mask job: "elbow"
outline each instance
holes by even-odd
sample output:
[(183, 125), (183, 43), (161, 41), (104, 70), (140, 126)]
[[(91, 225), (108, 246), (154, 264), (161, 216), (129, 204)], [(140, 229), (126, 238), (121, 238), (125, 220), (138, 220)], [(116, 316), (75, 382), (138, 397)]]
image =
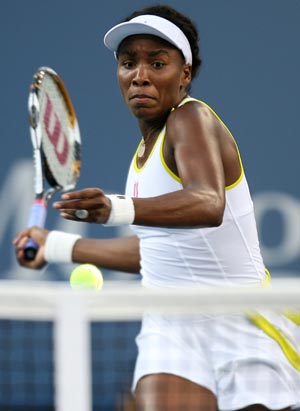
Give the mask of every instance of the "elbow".
[(209, 226), (214, 227), (218, 227), (222, 225), (223, 221), (223, 217), (224, 213), (222, 212), (216, 212), (216, 213), (213, 219), (212, 220), (211, 225)]
[(215, 201), (211, 204), (210, 211), (210, 227), (217, 227), (222, 226), (225, 207), (225, 200), (222, 198), (215, 198)]
[(202, 226), (211, 227), (218, 227), (222, 225), (223, 221), (224, 209), (223, 209), (220, 207), (211, 207), (208, 211), (206, 215), (206, 220)]
[(210, 196), (209, 201), (207, 201), (206, 212), (206, 217), (205, 219), (206, 221), (204, 225), (207, 227), (217, 227), (222, 226), (225, 207), (225, 200), (224, 196), (221, 196), (214, 194)]

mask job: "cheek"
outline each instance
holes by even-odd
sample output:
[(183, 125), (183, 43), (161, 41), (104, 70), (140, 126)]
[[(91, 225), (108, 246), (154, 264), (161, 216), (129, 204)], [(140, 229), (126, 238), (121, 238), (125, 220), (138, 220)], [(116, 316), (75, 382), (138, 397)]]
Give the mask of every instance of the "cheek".
[(123, 75), (122, 76), (118, 75), (117, 77), (120, 91), (123, 97), (126, 95), (126, 91), (128, 90), (128, 80), (127, 82)]
[(170, 81), (166, 81), (162, 82), (159, 88), (161, 90), (162, 94), (164, 94), (167, 99), (177, 98), (179, 91), (180, 93), (181, 87), (181, 83), (178, 78), (174, 78), (174, 76)]

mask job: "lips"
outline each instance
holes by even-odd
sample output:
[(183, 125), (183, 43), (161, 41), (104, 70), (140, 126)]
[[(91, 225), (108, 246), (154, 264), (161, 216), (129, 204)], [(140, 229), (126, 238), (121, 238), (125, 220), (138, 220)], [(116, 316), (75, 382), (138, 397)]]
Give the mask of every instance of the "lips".
[(131, 100), (133, 100), (143, 102), (155, 99), (153, 97), (145, 94), (136, 94), (132, 96), (128, 99)]

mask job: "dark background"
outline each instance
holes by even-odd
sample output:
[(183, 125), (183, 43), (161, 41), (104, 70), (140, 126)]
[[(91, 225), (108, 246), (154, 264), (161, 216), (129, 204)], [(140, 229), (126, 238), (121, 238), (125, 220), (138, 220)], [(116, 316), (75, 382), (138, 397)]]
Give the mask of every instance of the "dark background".
[[(83, 144), (83, 166), (79, 187), (100, 187), (111, 192), (123, 192), (128, 164), (140, 138), (139, 131), (135, 122), (121, 100), (115, 76), (116, 65), (112, 53), (103, 47), (102, 37), (109, 28), (135, 9), (156, 2), (135, 0), (50, 0), (0, 0), (0, 131), (1, 139), (0, 162), (0, 278), (23, 280), (68, 280), (73, 265), (47, 267), (43, 272), (21, 269), (16, 263), (12, 241), (17, 232), (26, 226), (29, 208), (33, 197), (32, 170), (32, 151), (29, 137), (27, 104), (28, 92), (33, 73), (41, 66), (48, 65), (62, 76), (71, 95), (79, 118)], [(175, 0), (165, 2), (190, 15), (199, 27), (203, 68), (193, 87), (193, 96), (204, 100), (214, 108), (231, 130), (238, 143), (255, 205), (262, 250), (266, 263), (274, 276), (299, 276), (300, 260), (299, 137), (300, 9), (300, 0)], [(53, 410), (53, 345), (52, 324), (46, 323), (0, 320), (0, 410), (47, 411)], [(128, 393), (136, 351), (133, 341), (140, 325), (136, 323), (109, 324), (92, 324), (93, 411), (115, 411), (115, 405), (126, 402), (122, 396)], [(96, 238), (124, 234), (120, 231), (100, 226), (66, 222), (50, 207), (47, 223), (48, 228), (68, 230)], [(107, 278), (120, 278), (120, 274), (105, 272)]]
[[(27, 100), (29, 84), (36, 69), (44, 64), (52, 67), (62, 76), (73, 100), (79, 119), (83, 143), (83, 166), (79, 187), (101, 187), (111, 192), (123, 192), (128, 164), (140, 136), (135, 121), (121, 100), (115, 76), (116, 65), (113, 55), (103, 46), (102, 37), (109, 28), (135, 9), (156, 2), (148, 1), (52, 0), (51, 2), (38, 0), (0, 0), (0, 116), (1, 149), (0, 154), (0, 207), (1, 211), (0, 230), (0, 272), (2, 278), (67, 280), (72, 266), (48, 267), (42, 274), (17, 267), (11, 242), (17, 231), (26, 226), (29, 207), (33, 196), (31, 150), (28, 128)], [(300, 263), (300, 210), (298, 177), (299, 171), (299, 83), (300, 61), (299, 47), (300, 33), (300, 0), (198, 0), (164, 1), (190, 15), (197, 24), (200, 33), (203, 67), (193, 86), (192, 95), (209, 103), (227, 124), (238, 142), (255, 204), (261, 245), (266, 264), (274, 275), (298, 275)], [(103, 237), (120, 234), (117, 230), (77, 223), (66, 223), (50, 208), (47, 224), (49, 228), (72, 230), (92, 237)]]

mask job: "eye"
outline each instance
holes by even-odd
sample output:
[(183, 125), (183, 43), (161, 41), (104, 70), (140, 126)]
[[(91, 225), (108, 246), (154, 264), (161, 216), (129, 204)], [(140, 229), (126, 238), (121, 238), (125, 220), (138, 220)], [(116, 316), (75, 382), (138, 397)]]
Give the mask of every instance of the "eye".
[(127, 69), (132, 69), (134, 66), (134, 62), (131, 60), (125, 60), (122, 62), (122, 66), (126, 68)]
[(153, 62), (152, 66), (156, 69), (160, 69), (164, 67), (165, 64), (161, 61), (157, 61)]

